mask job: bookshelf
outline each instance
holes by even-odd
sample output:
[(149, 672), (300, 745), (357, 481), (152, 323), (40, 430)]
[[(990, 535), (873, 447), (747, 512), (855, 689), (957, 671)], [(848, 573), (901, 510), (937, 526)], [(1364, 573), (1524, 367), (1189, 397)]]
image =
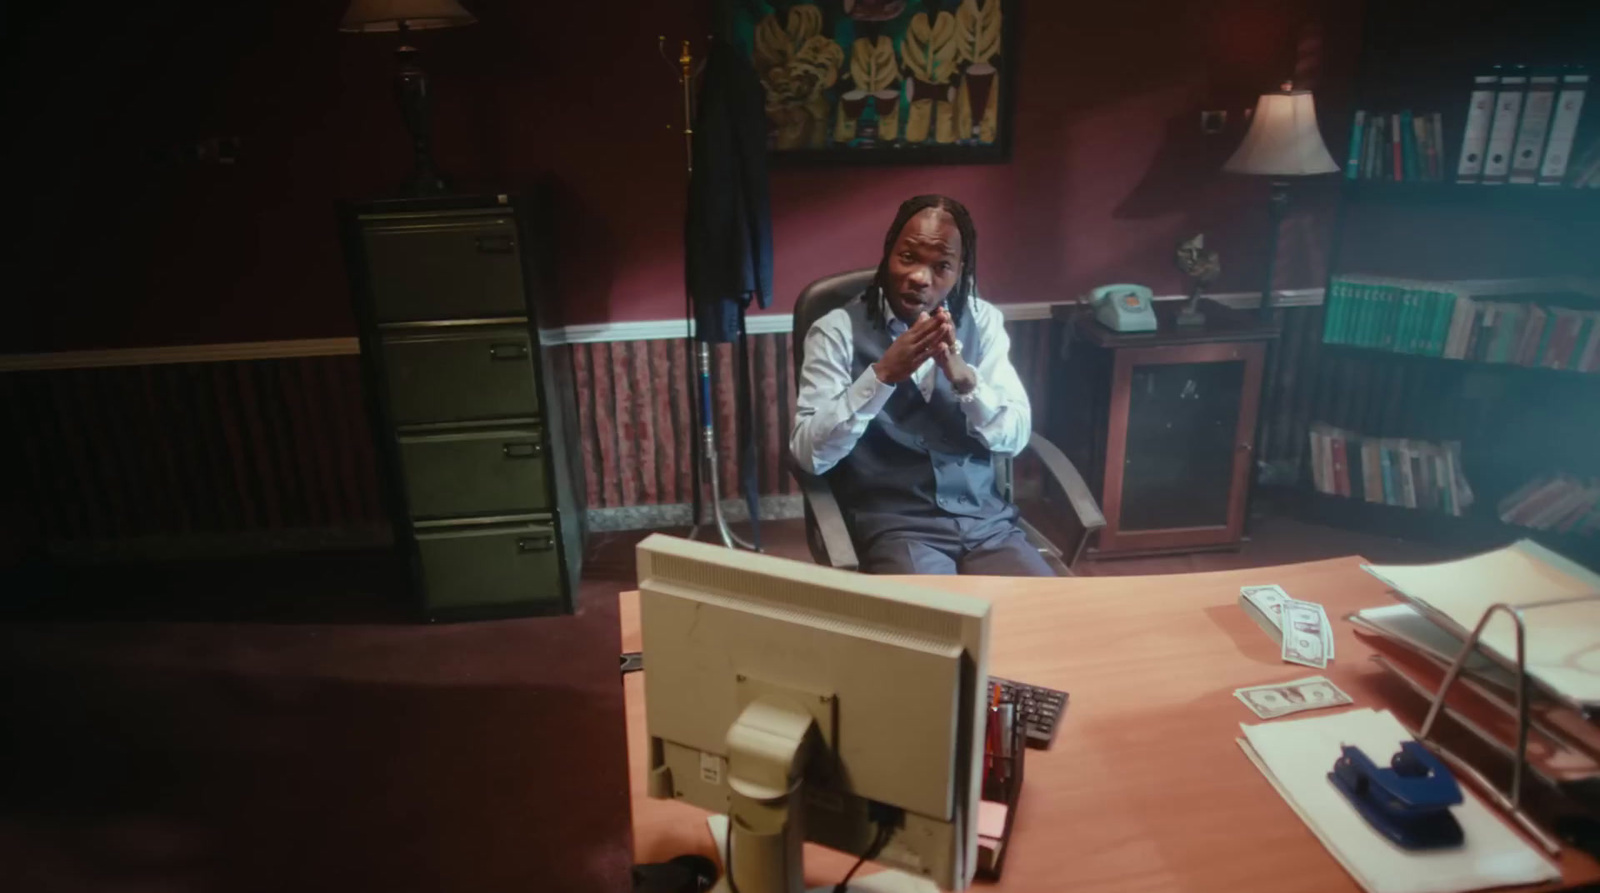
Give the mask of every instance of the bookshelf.
[(1535, 530), (1503, 523), (1491, 516), (1477, 513), (1459, 517), (1419, 511), (1402, 507), (1366, 503), (1312, 491), (1300, 493), (1298, 509), (1303, 518), (1332, 526), (1360, 530), (1377, 535), (1454, 547), (1467, 551), (1485, 551), (1526, 537), (1591, 568), (1600, 567), (1600, 538), (1543, 530)]
[(1377, 348), (1343, 344), (1325, 344), (1324, 348), (1331, 351), (1346, 352), (1354, 356), (1365, 357), (1373, 361), (1396, 361), (1429, 364), (1439, 363), (1455, 365), (1465, 371), (1491, 372), (1515, 377), (1540, 379), (1547, 376), (1585, 380), (1593, 383), (1595, 387), (1600, 387), (1600, 373), (1491, 362), (1480, 360), (1460, 358), (1435, 357), (1412, 354), (1401, 354)]
[[(1528, 186), (1487, 186), (1480, 184), (1459, 184), (1451, 182), (1394, 182), (1375, 180), (1345, 180), (1344, 200), (1358, 203), (1445, 206), (1459, 210), (1555, 216), (1589, 220), (1600, 218), (1600, 189), (1586, 189)], [(1596, 96), (1596, 105), (1587, 108), (1600, 117), (1600, 96)]]
[[(1367, 6), (1362, 52), (1342, 130), (1328, 127), (1329, 147), (1359, 146), (1354, 111), (1390, 116), (1411, 109), (1414, 120), (1437, 121), (1437, 130), (1417, 126), (1417, 156), (1405, 155), (1401, 180), (1377, 177), (1364, 167), (1343, 182), (1328, 263), (1328, 288), (1322, 325), (1334, 334), (1319, 344), (1307, 436), (1323, 431), (1322, 445), (1308, 444), (1293, 502), (1308, 520), (1477, 551), (1527, 536), (1590, 566), (1600, 566), (1600, 528), (1579, 523), (1542, 530), (1501, 520), (1502, 503), (1537, 479), (1567, 478), (1600, 488), (1600, 372), (1543, 366), (1543, 344), (1519, 363), (1515, 352), (1445, 355), (1446, 328), (1436, 328), (1432, 344), (1383, 346), (1369, 328), (1357, 337), (1335, 302), (1335, 286), (1361, 276), (1436, 283), (1498, 306), (1537, 305), (1600, 319), (1600, 189), (1561, 185), (1456, 183), (1456, 175), (1474, 80), (1497, 65), (1543, 71), (1587, 71), (1591, 84), (1574, 142), (1574, 157), (1600, 137), (1600, 5), (1537, 0), (1515, 5), (1484, 0), (1391, 0)], [(1471, 503), (1445, 510), (1448, 501), (1434, 500), (1432, 509), (1390, 504), (1395, 494), (1363, 492), (1360, 483), (1311, 466), (1327, 453), (1328, 429), (1338, 438), (1381, 440), (1387, 444), (1458, 444), (1459, 471), (1470, 485)], [(1430, 142), (1438, 159), (1423, 162)]]

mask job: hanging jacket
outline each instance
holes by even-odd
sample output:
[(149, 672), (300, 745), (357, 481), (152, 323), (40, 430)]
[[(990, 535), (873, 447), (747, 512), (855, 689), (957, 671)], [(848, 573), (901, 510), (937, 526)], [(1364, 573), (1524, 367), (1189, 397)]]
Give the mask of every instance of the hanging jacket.
[(772, 291), (772, 243), (766, 159), (767, 126), (762, 85), (747, 58), (729, 41), (713, 40), (702, 75), (692, 136), (693, 168), (689, 188), (685, 238), (686, 287), (694, 308), (699, 340), (716, 343), (737, 341), (742, 328), (740, 317), (754, 299), (762, 309), (770, 306)]

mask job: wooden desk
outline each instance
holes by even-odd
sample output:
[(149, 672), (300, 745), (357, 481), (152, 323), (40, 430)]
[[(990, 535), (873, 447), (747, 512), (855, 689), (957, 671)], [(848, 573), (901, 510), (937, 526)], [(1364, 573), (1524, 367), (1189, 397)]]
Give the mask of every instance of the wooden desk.
[[(1002, 676), (1068, 690), (1071, 701), (1052, 750), (1028, 752), (1025, 783), (1003, 881), (976, 889), (1043, 891), (1355, 891), (1359, 888), (1236, 746), (1240, 723), (1259, 721), (1231, 694), (1236, 688), (1315, 675), (1317, 671), (1280, 662), (1279, 647), (1235, 604), (1240, 585), (1278, 583), (1297, 597), (1320, 602), (1335, 621), (1338, 660), (1323, 673), (1364, 706), (1389, 707), (1414, 727), (1421, 701), (1405, 701), (1341, 618), (1353, 610), (1392, 602), (1383, 585), (1357, 568), (1363, 559), (1352, 557), (1271, 568), (1171, 576), (1034, 579), (923, 577), (916, 582), (992, 601), (991, 672)], [(646, 739), (643, 694), (648, 667), (625, 680), (636, 860), (651, 863), (689, 852), (714, 855), (703, 811), (683, 804), (645, 798)], [(807, 883), (836, 883), (854, 860), (842, 854), (807, 846)], [(1600, 866), (1585, 854), (1567, 850), (1559, 860), (1568, 885), (1600, 880)], [(622, 594), (622, 648), (639, 649), (637, 593)]]

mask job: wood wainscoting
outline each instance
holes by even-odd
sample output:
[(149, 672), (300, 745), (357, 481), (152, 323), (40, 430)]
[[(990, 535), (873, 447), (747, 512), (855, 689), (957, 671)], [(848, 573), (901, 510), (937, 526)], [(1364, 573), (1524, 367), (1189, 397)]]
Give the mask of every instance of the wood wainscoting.
[[(52, 362), (12, 360), (0, 368), (0, 415), (10, 436), (0, 439), (5, 480), (0, 489), (0, 562), (28, 555), (97, 557), (386, 543), (388, 534), (353, 338), (285, 343), (273, 350), (186, 348), (101, 353)], [(569, 343), (579, 400), (587, 506), (596, 529), (646, 525), (684, 516), (691, 494), (689, 402), (694, 384), (685, 338), (653, 338)], [(1261, 459), (1293, 470), (1304, 466), (1305, 428), (1316, 405), (1338, 398), (1344, 386), (1319, 370), (1321, 309), (1316, 305), (1283, 308), (1284, 339), (1268, 358)], [(795, 486), (781, 464), (797, 388), (789, 361), (792, 333), (768, 331), (750, 335), (758, 477), (765, 514), (797, 505)], [(1057, 345), (1048, 319), (1022, 318), (1008, 322), (1014, 361), (1040, 415)], [(730, 345), (715, 348), (718, 450), (726, 498), (737, 498), (738, 470)]]

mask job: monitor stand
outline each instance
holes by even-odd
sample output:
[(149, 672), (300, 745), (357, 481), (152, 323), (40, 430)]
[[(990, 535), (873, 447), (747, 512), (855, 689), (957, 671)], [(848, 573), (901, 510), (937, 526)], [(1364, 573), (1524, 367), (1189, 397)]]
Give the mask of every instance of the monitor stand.
[[(805, 767), (818, 751), (832, 746), (833, 699), (828, 695), (810, 695), (740, 676), (738, 681), (746, 703), (726, 735), (730, 813), (737, 821), (729, 848), (730, 819), (718, 815), (709, 820), (717, 852), (733, 863), (734, 872), (724, 865), (724, 877), (714, 891), (730, 891), (728, 876), (736, 872), (739, 893), (804, 893), (802, 845)], [(876, 893), (938, 893), (932, 883), (910, 875), (882, 872), (851, 882), (851, 889)], [(827, 893), (832, 888), (818, 888), (819, 893)]]
[[(894, 870), (885, 870), (866, 875), (859, 875), (849, 882), (848, 893), (940, 893), (938, 886), (929, 880)], [(729, 822), (728, 816), (717, 814), (706, 818), (718, 854), (717, 860), (720, 864), (728, 851), (727, 842)], [(730, 889), (724, 867), (724, 873), (710, 893), (729, 893)], [(832, 893), (835, 883), (809, 889), (805, 893)]]

